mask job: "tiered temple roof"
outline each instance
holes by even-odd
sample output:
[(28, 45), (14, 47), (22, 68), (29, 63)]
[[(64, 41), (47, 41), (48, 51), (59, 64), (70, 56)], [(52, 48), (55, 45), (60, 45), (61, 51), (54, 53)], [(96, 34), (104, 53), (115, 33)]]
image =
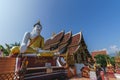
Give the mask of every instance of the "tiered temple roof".
[(51, 45), (53, 45), (59, 43), (63, 37), (64, 33), (64, 31), (61, 31), (61, 32), (54, 36), (53, 35), (53, 39), (51, 41)]
[(53, 36), (45, 41), (45, 45), (44, 49), (46, 50), (50, 50), (51, 48), (59, 43), (60, 43), (61, 39), (63, 38), (64, 32), (65, 31), (61, 31), (61, 32)]
[(67, 43), (70, 39), (72, 35), (72, 32), (70, 30), (68, 33), (64, 34), (64, 36), (60, 44), (61, 45)]
[(44, 44), (45, 47), (44, 48), (45, 50), (49, 50), (50, 49), (51, 39), (50, 38), (45, 41), (45, 46)]
[(70, 30), (68, 33), (64, 34), (62, 41), (60, 43), (58, 49), (59, 47), (59, 51), (60, 50), (65, 47), (70, 43), (71, 35), (72, 37), (72, 32)]
[[(66, 55), (69, 56), (69, 59), (71, 55), (72, 57), (70, 58), (76, 57), (73, 59), (75, 59), (74, 61), (78, 63), (84, 62), (88, 62), (88, 58), (91, 58), (92, 60), (92, 57), (89, 52), (88, 50), (82, 34), (82, 32), (80, 32), (76, 34), (72, 35), (72, 31), (70, 31), (66, 33), (63, 31), (59, 32), (58, 34), (56, 34), (50, 38), (45, 41), (45, 48), (43, 49), (53, 51), (57, 52), (55, 51), (59, 52), (61, 57), (65, 57)], [(70, 64), (72, 64), (71, 62)]]

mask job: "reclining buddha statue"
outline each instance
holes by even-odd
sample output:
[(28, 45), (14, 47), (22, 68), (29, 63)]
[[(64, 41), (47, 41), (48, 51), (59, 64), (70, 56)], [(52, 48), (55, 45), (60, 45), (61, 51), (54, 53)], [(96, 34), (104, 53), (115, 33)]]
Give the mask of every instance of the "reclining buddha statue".
[(11, 50), (11, 54), (14, 55), (21, 53), (30, 53), (28, 54), (35, 53), (44, 52), (43, 47), (44, 49), (44, 38), (40, 35), (42, 28), (42, 24), (41, 26), (40, 21), (38, 21), (34, 26), (32, 31), (31, 32), (27, 32), (25, 33), (22, 41), (20, 46), (14, 46)]

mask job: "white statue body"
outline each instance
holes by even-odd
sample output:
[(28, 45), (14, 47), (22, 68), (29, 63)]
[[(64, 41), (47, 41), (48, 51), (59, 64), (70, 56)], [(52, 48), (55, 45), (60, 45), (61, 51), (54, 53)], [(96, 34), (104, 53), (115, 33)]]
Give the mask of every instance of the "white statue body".
[[(28, 43), (29, 45), (29, 40), (32, 39), (36, 38), (35, 37), (39, 36), (42, 29), (42, 26), (38, 24), (36, 24), (33, 29), (32, 32), (27, 32), (25, 33), (22, 41), (20, 47), (20, 53), (24, 53), (27, 49)], [(40, 49), (39, 47), (38, 49)]]

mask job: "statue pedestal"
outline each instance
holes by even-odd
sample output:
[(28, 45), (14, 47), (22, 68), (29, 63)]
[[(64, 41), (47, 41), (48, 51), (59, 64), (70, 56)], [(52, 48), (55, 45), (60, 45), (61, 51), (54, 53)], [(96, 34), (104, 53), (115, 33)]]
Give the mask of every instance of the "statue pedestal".
[(44, 56), (37, 57), (33, 56), (27, 56), (28, 65), (27, 66), (28, 68), (35, 67), (45, 67), (46, 62), (47, 63), (51, 63), (51, 66), (56, 66), (56, 60), (52, 57), (50, 57), (46, 56), (48, 57)]

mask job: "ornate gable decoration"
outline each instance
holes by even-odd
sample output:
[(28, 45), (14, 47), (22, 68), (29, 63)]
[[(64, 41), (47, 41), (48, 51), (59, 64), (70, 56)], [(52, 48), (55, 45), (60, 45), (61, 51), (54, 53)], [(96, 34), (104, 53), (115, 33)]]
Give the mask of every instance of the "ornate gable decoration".
[(73, 53), (74, 53), (79, 49), (80, 45), (81, 37), (82, 37), (82, 33), (80, 32), (72, 36), (71, 42), (68, 47), (68, 53), (69, 55), (73, 55)]
[(55, 37), (50, 38), (45, 41), (45, 45), (44, 49), (46, 50), (50, 50), (51, 46), (58, 45), (56, 44), (60, 43), (61, 40), (64, 34), (64, 31), (61, 31), (61, 32), (55, 35), (53, 36)]

